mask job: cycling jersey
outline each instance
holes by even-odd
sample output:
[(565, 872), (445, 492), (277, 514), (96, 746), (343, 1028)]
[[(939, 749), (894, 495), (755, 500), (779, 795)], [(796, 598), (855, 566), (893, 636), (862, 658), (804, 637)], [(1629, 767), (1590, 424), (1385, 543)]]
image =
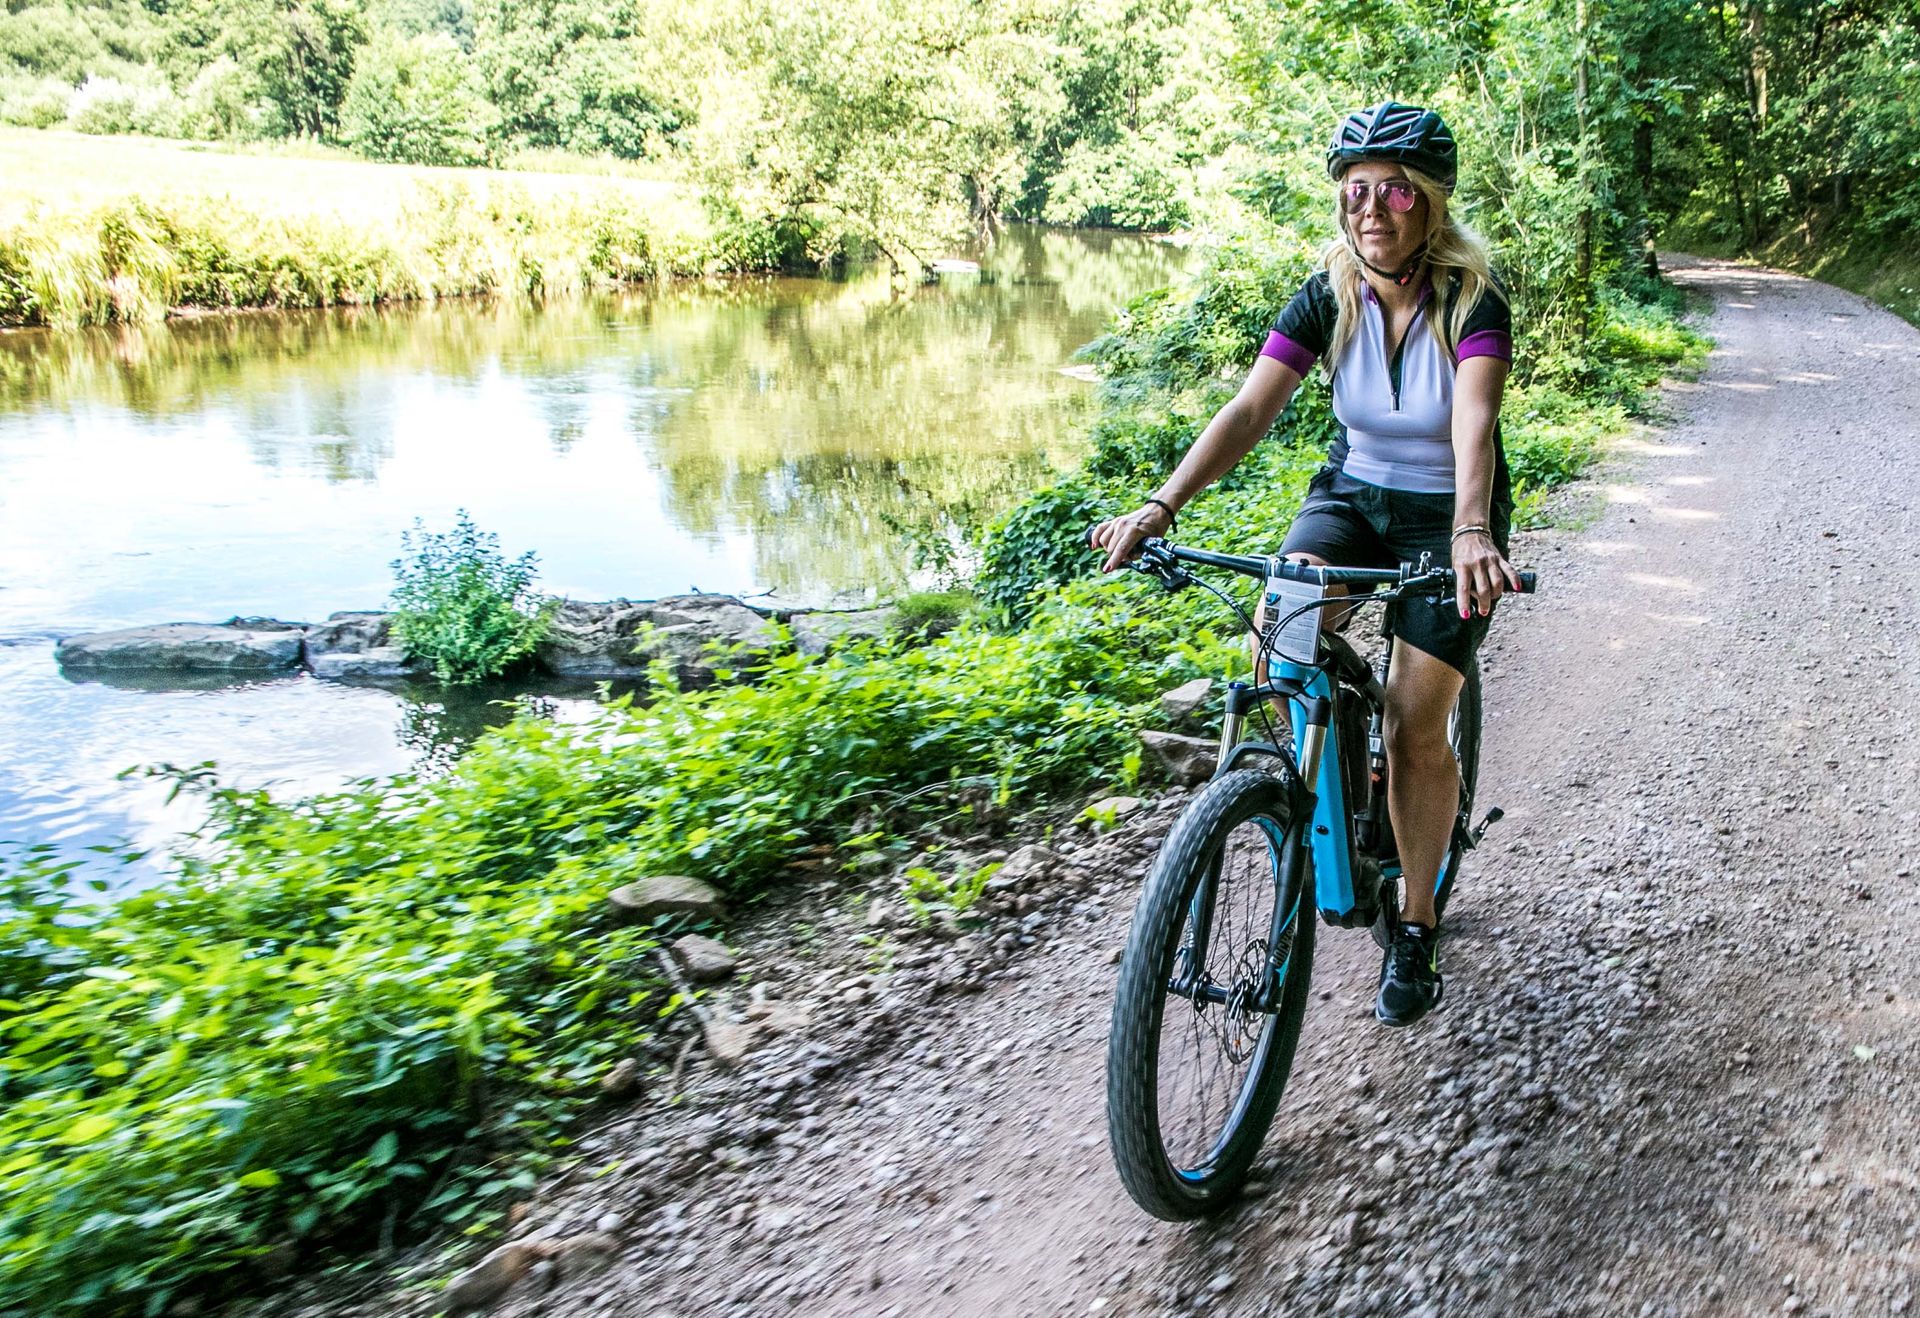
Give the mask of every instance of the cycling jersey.
[[(1337, 362), (1330, 363), (1334, 411), (1343, 431), (1329, 458), (1350, 478), (1384, 488), (1425, 493), (1449, 493), (1453, 491), (1452, 406), (1456, 361), (1482, 355), (1512, 361), (1511, 320), (1505, 298), (1489, 290), (1467, 316), (1457, 353), (1451, 354), (1426, 322), (1432, 290), (1429, 284), (1394, 354), (1388, 355), (1385, 315), (1371, 287), (1363, 283), (1361, 315)], [(1330, 347), (1338, 308), (1325, 270), (1312, 276), (1280, 313), (1261, 352), (1305, 376)], [(1510, 503), (1506, 465), (1496, 422), (1494, 439), (1496, 453), (1495, 502)]]

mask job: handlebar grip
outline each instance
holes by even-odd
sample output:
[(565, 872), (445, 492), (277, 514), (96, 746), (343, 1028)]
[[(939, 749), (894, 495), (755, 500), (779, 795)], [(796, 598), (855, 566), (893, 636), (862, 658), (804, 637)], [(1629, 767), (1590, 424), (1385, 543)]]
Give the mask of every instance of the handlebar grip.
[(1521, 592), (1530, 594), (1536, 592), (1537, 573), (1524, 570), (1518, 573), (1521, 583)]

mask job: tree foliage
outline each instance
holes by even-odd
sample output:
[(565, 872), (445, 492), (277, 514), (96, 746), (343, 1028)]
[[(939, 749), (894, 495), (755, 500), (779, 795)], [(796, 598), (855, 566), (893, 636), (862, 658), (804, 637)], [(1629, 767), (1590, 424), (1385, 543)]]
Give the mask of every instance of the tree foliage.
[(407, 37), (392, 36), (372, 44), (360, 55), (341, 110), (341, 139), (370, 159), (419, 164), (455, 166), (484, 164), (488, 161), (496, 118), (471, 70), (470, 62), (452, 38), (440, 32)]

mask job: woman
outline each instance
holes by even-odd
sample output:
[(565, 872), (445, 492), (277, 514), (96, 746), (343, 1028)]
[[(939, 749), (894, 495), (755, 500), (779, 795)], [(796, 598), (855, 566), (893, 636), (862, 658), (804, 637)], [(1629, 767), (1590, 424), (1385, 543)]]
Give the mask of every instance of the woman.
[(1433, 893), (1458, 808), (1458, 771), (1447, 736), (1448, 717), (1499, 596), (1521, 583), (1505, 556), (1511, 508), (1509, 480), (1498, 431), (1498, 412), (1512, 357), (1509, 309), (1490, 273), (1485, 243), (1448, 213), (1456, 177), (1456, 146), (1443, 120), (1430, 110), (1389, 102), (1347, 116), (1326, 155), (1337, 192), (1338, 238), (1325, 249), (1321, 268), (1284, 308), (1238, 395), (1215, 416), (1169, 478), (1136, 511), (1095, 527), (1091, 541), (1107, 551), (1105, 572), (1125, 565), (1142, 539), (1169, 533), (1179, 509), (1234, 466), (1264, 436), (1317, 360), (1331, 373), (1334, 412), (1343, 427), (1282, 545), (1286, 557), (1316, 565), (1393, 566), (1431, 552), (1435, 562), (1450, 560), (1460, 582), (1456, 599), (1400, 607), (1385, 720), (1389, 773), (1389, 808), (1405, 877), (1403, 904), (1383, 966), (1375, 1016), (1390, 1026), (1411, 1025), (1442, 999)]

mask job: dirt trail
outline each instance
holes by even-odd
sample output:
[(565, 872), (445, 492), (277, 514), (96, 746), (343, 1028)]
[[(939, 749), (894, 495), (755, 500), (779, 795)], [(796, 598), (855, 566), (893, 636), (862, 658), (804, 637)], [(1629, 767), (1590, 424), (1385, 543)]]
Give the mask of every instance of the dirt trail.
[[(1154, 830), (1131, 829), (1131, 854), (1090, 898), (1027, 930), (1034, 939), (976, 994), (879, 1020), (864, 1046), (797, 1092), (792, 1069), (766, 1083), (789, 1103), (777, 1134), (741, 1132), (751, 1095), (705, 1143), (743, 1169), (638, 1216), (615, 1268), (504, 1303), (511, 1314), (1011, 1315), (1104, 1313), (1903, 1313), (1920, 1285), (1920, 1130), (1911, 1113), (1920, 1076), (1920, 919), (1911, 867), (1920, 844), (1920, 516), (1920, 333), (1853, 296), (1787, 275), (1701, 262), (1673, 274), (1714, 297), (1717, 349), (1702, 380), (1670, 390), (1677, 422), (1626, 451), (1600, 478), (1605, 508), (1586, 529), (1533, 538), (1523, 556), (1543, 572), (1543, 594), (1508, 613), (1489, 643), (1483, 803), (1507, 807), (1451, 908), (1447, 1004), (1423, 1028), (1390, 1034), (1369, 1017), (1378, 956), (1364, 932), (1325, 931), (1296, 1075), (1245, 1205), (1219, 1222), (1170, 1227), (1140, 1215), (1117, 1183), (1104, 1142), (1103, 1051), (1117, 949)], [(649, 1154), (602, 1141), (643, 1169)]]

